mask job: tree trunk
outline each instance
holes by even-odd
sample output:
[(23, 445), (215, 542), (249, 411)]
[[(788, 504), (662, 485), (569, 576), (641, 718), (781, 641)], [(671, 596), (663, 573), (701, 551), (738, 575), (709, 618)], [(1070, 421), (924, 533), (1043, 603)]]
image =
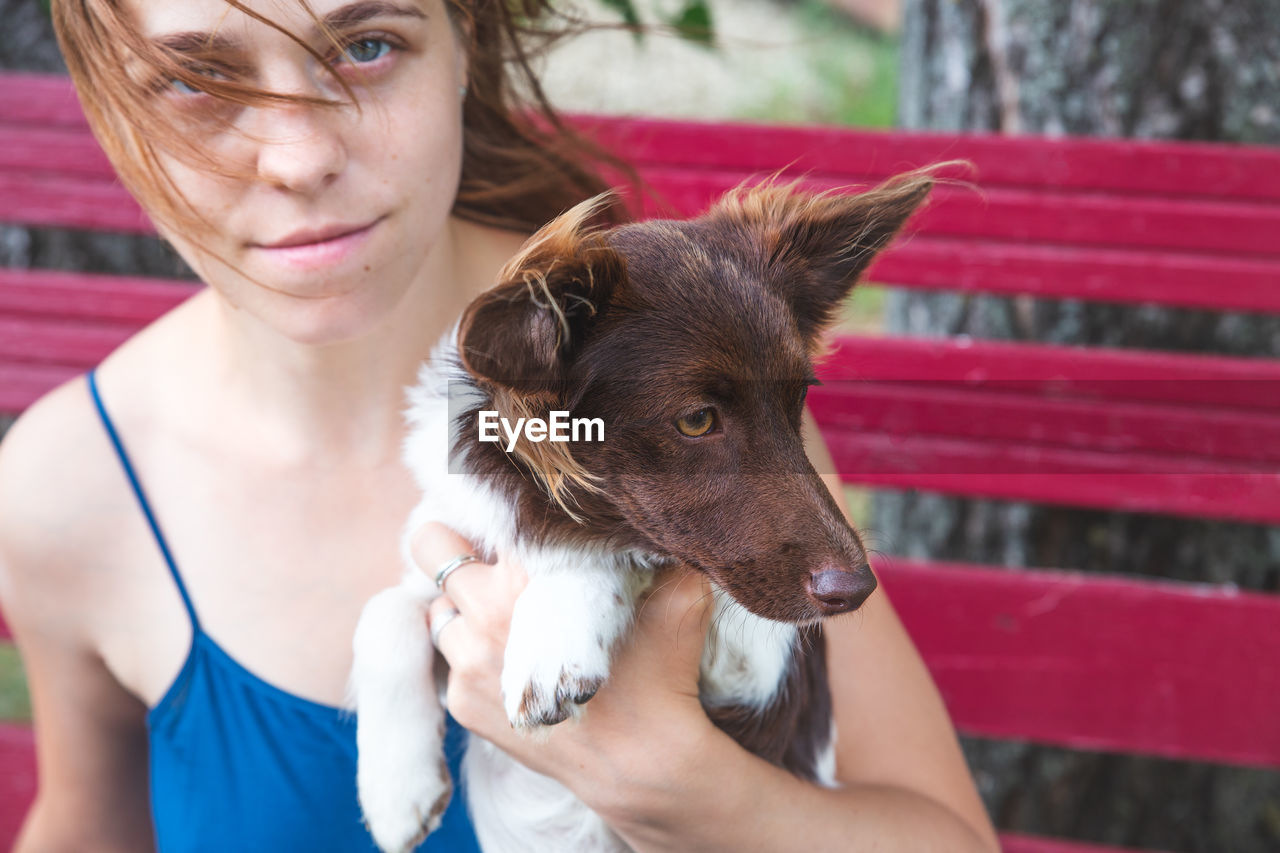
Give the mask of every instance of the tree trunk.
[[(909, 129), (1119, 136), (1280, 143), (1280, 0), (906, 0), (901, 63), (899, 123)], [(1003, 828), (1081, 837), (1100, 842), (1192, 851), (1256, 851), (1280, 849), (1280, 774), (967, 740), (966, 747), (991, 813)], [(1053, 509), (1011, 502), (965, 501), (917, 493), (883, 493), (873, 502), (872, 540), (885, 551), (917, 557), (1143, 574), (1274, 591), (1280, 588), (1280, 526), (1200, 522), (1148, 515)], [(888, 300), (888, 325), (894, 333), (916, 335), (969, 334), (977, 337), (1280, 357), (1280, 317), (1045, 301), (898, 292)]]

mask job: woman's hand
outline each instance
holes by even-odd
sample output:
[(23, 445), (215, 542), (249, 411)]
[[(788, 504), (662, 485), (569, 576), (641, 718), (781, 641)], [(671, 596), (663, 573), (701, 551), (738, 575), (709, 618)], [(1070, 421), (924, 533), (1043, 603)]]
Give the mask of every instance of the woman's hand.
[[(625, 812), (631, 819), (651, 805), (660, 812), (667, 804), (660, 801), (682, 789), (680, 777), (706, 771), (699, 761), (701, 746), (718, 733), (701, 708), (698, 689), (699, 668), (710, 612), (710, 587), (701, 576), (683, 569), (660, 575), (651, 594), (642, 601), (633, 633), (617, 650), (608, 681), (584, 707), (581, 719), (547, 728), (545, 736), (514, 731), (503, 708), (499, 684), (513, 605), (528, 580), (521, 566), (501, 558), (495, 563), (470, 562), (449, 575), (445, 593), (431, 605), (430, 618), (439, 635), (437, 645), (450, 667), (446, 701), (450, 712), (464, 727), (495, 744), (533, 770), (555, 778), (606, 819), (611, 812)], [(414, 538), (413, 559), (429, 574), (456, 555), (473, 551), (471, 545), (446, 527), (427, 524)], [(454, 608), (461, 614), (442, 624), (441, 620)]]
[[(513, 604), (527, 580), (520, 566), (500, 559), (496, 564), (468, 563), (448, 577), (446, 596), (433, 603), (429, 616), (438, 625), (452, 606), (461, 613), (439, 629), (439, 648), (450, 665), (447, 700), (451, 713), (463, 725), (534, 770), (557, 779), (600, 816), (636, 851), (720, 851), (839, 848), (850, 851), (991, 851), (999, 848), (974, 793), (972, 807), (956, 809), (923, 784), (902, 785), (886, 773), (859, 774), (856, 759), (873, 746), (886, 726), (858, 726), (857, 703), (847, 706), (841, 743), (850, 759), (839, 790), (811, 784), (747, 752), (710, 722), (699, 702), (697, 676), (711, 608), (708, 584), (698, 575), (674, 573), (659, 578), (653, 593), (642, 603), (632, 636), (617, 649), (610, 677), (585, 707), (582, 719), (550, 727), (544, 736), (514, 732), (502, 707), (499, 684)], [(417, 535), (413, 551), (420, 568), (431, 573), (456, 555), (471, 552), (471, 545), (444, 527), (430, 524)], [(859, 641), (871, 643), (859, 672), (875, 676), (874, 658), (891, 641), (865, 630), (859, 636), (839, 635), (835, 647)], [(917, 761), (926, 769), (937, 769), (939, 760), (929, 755)], [(894, 687), (894, 672), (880, 676), (880, 688)], [(909, 716), (912, 703), (904, 701), (894, 712)], [(909, 747), (899, 742), (887, 749), (902, 752)]]

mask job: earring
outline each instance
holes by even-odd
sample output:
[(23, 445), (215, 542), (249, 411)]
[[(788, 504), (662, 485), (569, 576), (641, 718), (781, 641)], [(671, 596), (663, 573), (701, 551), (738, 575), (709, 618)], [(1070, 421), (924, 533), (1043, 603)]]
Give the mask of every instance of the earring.
[(459, 96), (461, 100), (465, 100), (468, 90), (467, 85), (459, 85)]

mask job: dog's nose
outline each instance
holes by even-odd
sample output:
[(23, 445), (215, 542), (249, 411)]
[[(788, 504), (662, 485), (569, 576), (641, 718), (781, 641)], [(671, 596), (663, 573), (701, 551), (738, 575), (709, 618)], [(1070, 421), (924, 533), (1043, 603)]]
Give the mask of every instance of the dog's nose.
[(819, 606), (827, 616), (856, 610), (876, 588), (877, 584), (875, 577), (869, 568), (863, 567), (853, 572), (843, 570), (831, 569), (811, 572), (808, 584), (809, 595)]

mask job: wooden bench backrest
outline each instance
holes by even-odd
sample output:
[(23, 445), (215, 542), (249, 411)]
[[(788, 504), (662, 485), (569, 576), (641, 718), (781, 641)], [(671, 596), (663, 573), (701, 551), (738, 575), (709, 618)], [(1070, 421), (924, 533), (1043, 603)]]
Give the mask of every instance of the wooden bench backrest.
[[(1280, 313), (1280, 152), (1249, 147), (932, 135), (591, 118), (581, 124), (637, 166), (674, 213), (695, 214), (724, 189), (785, 167), (819, 188), (873, 184), (901, 170), (959, 158), (974, 162), (979, 191), (942, 185), (910, 236), (876, 263), (869, 278), (898, 287)], [(810, 397), (842, 476), (851, 483), (1132, 511), (1279, 523), (1280, 508), (1280, 361), (967, 340), (842, 337), (821, 371), (825, 384)], [(1280, 766), (1280, 599), (1198, 585), (890, 559), (877, 564), (885, 585), (922, 650), (961, 731), (1062, 745), (1271, 767)], [(193, 293), (191, 283), (0, 268), (0, 411), (19, 411), (51, 386), (89, 368), (140, 326)], [(151, 227), (109, 171), (64, 80), (7, 74), (0, 90), (0, 221), (147, 234)], [(0, 729), (0, 774), (30, 772), (29, 738), (14, 729)], [(1009, 836), (1008, 849), (1046, 853), (1080, 846)], [(21, 811), (0, 805), (0, 839)]]

